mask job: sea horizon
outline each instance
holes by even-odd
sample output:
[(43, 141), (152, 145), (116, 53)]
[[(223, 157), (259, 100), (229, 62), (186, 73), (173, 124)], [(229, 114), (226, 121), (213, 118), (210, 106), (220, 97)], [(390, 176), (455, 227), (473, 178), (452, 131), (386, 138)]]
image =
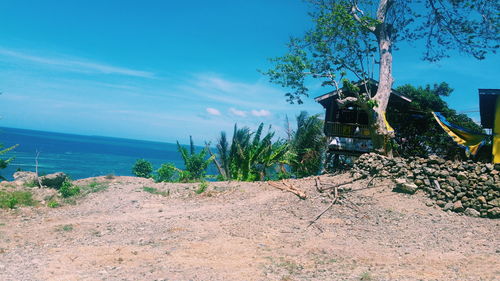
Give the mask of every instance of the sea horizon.
[(73, 179), (78, 179), (112, 174), (118, 176), (132, 176), (132, 167), (137, 159), (145, 159), (151, 162), (156, 170), (161, 164), (169, 162), (182, 169), (184, 164), (180, 155), (177, 150), (177, 144), (165, 142), (93, 135), (86, 135), (7, 127), (0, 127), (0, 141), (4, 149), (19, 144), (17, 148), (1, 156), (2, 160), (13, 156), (14, 159), (7, 168), (0, 171), (1, 175), (9, 180), (13, 179), (12, 174), (18, 170), (27, 171), (35, 171), (35, 156), (39, 152), (38, 163), (39, 174), (48, 174), (56, 172), (63, 172), (67, 174)]

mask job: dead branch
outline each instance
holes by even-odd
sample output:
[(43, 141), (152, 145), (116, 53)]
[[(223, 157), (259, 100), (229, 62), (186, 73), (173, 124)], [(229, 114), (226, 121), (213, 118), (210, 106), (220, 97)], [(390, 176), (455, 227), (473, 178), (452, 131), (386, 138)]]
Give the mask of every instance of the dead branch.
[(316, 190), (320, 193), (324, 192), (323, 191), (321, 188), (321, 185), (319, 177), (317, 177), (315, 178), (315, 182)]
[(282, 183), (291, 190), (295, 191), (295, 195), (296, 194), (302, 199), (306, 199), (307, 196), (306, 195), (303, 191), (288, 183), (284, 180), (282, 180)]
[(225, 179), (227, 179), (228, 178), (226, 172), (222, 167), (219, 162), (218, 162), (216, 157), (214, 153), (211, 151), (210, 147), (210, 143), (205, 143), (207, 151), (208, 151), (211, 156), (212, 157), (217, 169), (222, 177)]
[(283, 182), (283, 185), (277, 184), (279, 183), (269, 181), (268, 184), (272, 186), (281, 190), (290, 192), (294, 194), (300, 198), (301, 199), (305, 199), (307, 198), (306, 194), (302, 191), (291, 185), (286, 184), (283, 180), (282, 184)]
[(41, 182), (41, 180), (39, 176), (38, 169), (38, 160), (40, 153), (37, 149), (36, 153), (35, 162), (35, 169), (36, 179), (38, 183), (39, 187), (39, 188), (43, 188), (43, 186)]
[(338, 190), (339, 189), (335, 188), (335, 193), (334, 191), (335, 196), (334, 198), (328, 207), (326, 208), (320, 213), (316, 216), (314, 220), (310, 221), (309, 225), (307, 227), (311, 226), (313, 224), (325, 213), (338, 201)]

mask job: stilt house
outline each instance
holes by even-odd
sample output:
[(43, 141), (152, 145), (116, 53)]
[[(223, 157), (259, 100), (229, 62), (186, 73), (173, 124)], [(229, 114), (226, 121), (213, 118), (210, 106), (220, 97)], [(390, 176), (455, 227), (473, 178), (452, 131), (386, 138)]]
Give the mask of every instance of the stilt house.
[[(369, 126), (367, 113), (354, 104), (347, 104), (340, 106), (337, 102), (340, 96), (343, 98), (350, 96), (354, 96), (354, 94), (349, 92), (345, 87), (336, 91), (334, 91), (315, 98), (315, 101), (319, 103), (324, 107), (326, 111), (325, 115), (324, 132), (328, 139), (328, 152), (340, 155), (348, 155), (357, 156), (363, 153), (370, 152), (373, 148)], [(392, 90), (388, 105), (388, 107), (399, 107), (405, 109), (412, 100), (393, 90)], [(374, 80), (368, 80), (368, 83), (357, 83), (356, 86), (360, 89), (360, 93), (370, 92), (371, 96), (375, 95), (378, 86), (378, 82)]]

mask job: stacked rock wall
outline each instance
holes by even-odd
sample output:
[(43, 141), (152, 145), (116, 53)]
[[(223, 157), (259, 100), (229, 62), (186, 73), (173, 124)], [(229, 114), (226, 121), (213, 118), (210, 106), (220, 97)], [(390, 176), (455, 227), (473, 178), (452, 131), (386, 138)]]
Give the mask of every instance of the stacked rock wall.
[(426, 192), (430, 198), (436, 200), (436, 204), (446, 210), (451, 210), (457, 212), (463, 212), (468, 215), (495, 218), (500, 218), (500, 164), (482, 163), (476, 163), (472, 161), (460, 162), (445, 160), (435, 156), (427, 158), (389, 158), (373, 153), (363, 155), (355, 162), (351, 171), (355, 177), (364, 176), (374, 176), (393, 179), (396, 183), (395, 190), (409, 193), (413, 193), (420, 189)]

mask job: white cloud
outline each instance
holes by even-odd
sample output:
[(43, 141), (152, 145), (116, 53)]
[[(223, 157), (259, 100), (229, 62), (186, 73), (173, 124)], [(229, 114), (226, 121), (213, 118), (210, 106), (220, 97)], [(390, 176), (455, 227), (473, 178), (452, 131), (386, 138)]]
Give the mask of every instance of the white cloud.
[(260, 110), (252, 110), (251, 113), (253, 116), (259, 117), (263, 117), (270, 116), (271, 114), (271, 112), (267, 110), (262, 109)]
[(247, 112), (235, 109), (236, 108), (230, 108), (229, 111), (233, 114), (237, 116), (244, 117), (246, 117), (247, 113)]
[(221, 115), (220, 111), (214, 108), (206, 108), (206, 110), (209, 114), (219, 116)]
[(53, 58), (37, 56), (20, 52), (14, 51), (8, 49), (0, 48), (0, 55), (3, 56), (26, 61), (44, 66), (58, 67), (64, 70), (74, 72), (93, 73), (114, 74), (146, 78), (154, 78), (154, 73), (143, 71), (109, 65), (77, 58)]

